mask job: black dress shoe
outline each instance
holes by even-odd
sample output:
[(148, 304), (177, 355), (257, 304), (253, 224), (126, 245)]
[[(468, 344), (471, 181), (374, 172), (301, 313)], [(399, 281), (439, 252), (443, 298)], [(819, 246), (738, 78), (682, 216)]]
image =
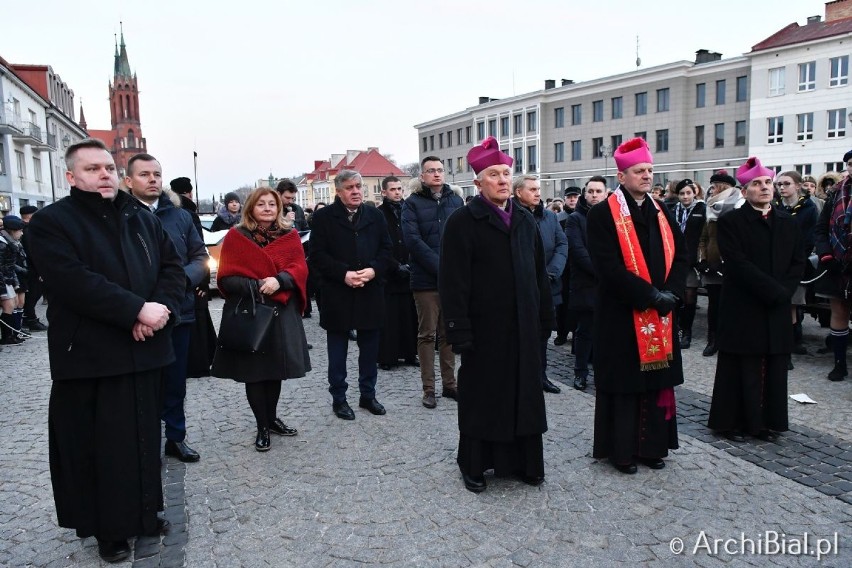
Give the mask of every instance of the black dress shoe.
[(691, 346), (691, 335), (685, 335), (687, 334), (683, 335), (681, 339), (680, 344), (681, 349), (689, 349)]
[(550, 379), (545, 378), (542, 384), (543, 386), (543, 391), (550, 393), (557, 394), (561, 392), (561, 389), (549, 380)]
[(483, 475), (475, 476), (470, 476), (462, 472), (462, 476), (466, 489), (472, 492), (476, 493), (480, 493), (486, 490), (487, 486)]
[(290, 427), (283, 423), (279, 418), (275, 418), (269, 425), (270, 432), (283, 436), (296, 436), (298, 433), (298, 429)]
[(126, 540), (112, 541), (97, 539), (99, 555), (104, 561), (112, 563), (119, 562), (127, 559), (130, 554), (130, 548)]
[(200, 456), (197, 452), (187, 445), (185, 441), (176, 442), (171, 440), (167, 440), (165, 446), (165, 455), (177, 458), (179, 460), (186, 463), (197, 462), (200, 460)]
[(442, 397), (458, 401), (458, 392), (456, 388), (444, 388), (442, 391)]
[(635, 463), (622, 464), (614, 463), (616, 462), (611, 462), (614, 467), (620, 472), (626, 474), (631, 475), (636, 473), (638, 469)]
[(779, 434), (770, 430), (762, 430), (756, 437), (761, 440), (769, 442), (777, 442), (778, 438), (779, 438)]
[(388, 371), (392, 369), (392, 365), (391, 364), (381, 363), (380, 365), (379, 363), (379, 368), (384, 371)]
[(354, 412), (347, 402), (345, 401), (339, 403), (334, 403), (333, 408), (334, 414), (339, 418), (346, 420), (354, 420), (355, 416)]
[(359, 401), (359, 407), (367, 410), (371, 413), (375, 415), (383, 415), (387, 413), (383, 405), (378, 402), (375, 398), (367, 399), (361, 398)]
[(640, 462), (651, 469), (657, 470), (665, 468), (665, 463), (663, 459), (659, 458), (639, 458)]
[(544, 476), (532, 476), (524, 474), (519, 475), (522, 482), (529, 485), (533, 486), (537, 486), (541, 485), (544, 481)]
[(573, 388), (577, 390), (584, 391), (587, 387), (587, 379), (584, 377), (575, 377), (573, 384)]
[(564, 337), (558, 336), (553, 341), (554, 345), (559, 346), (563, 345), (567, 343), (567, 337)]
[(255, 444), (255, 449), (259, 452), (265, 452), (270, 450), (271, 445), (270, 436), (270, 432), (269, 428), (258, 428)]
[(724, 437), (731, 441), (739, 443), (745, 442), (745, 436), (741, 432), (737, 431), (729, 431), (724, 433)]
[(158, 517), (157, 522), (157, 528), (152, 532), (145, 535), (148, 536), (156, 536), (163, 535), (168, 533), (171, 527), (171, 523), (167, 520), (163, 518)]
[(708, 342), (707, 346), (703, 349), (702, 355), (706, 357), (712, 356), (716, 354), (718, 350), (716, 347), (715, 342)]

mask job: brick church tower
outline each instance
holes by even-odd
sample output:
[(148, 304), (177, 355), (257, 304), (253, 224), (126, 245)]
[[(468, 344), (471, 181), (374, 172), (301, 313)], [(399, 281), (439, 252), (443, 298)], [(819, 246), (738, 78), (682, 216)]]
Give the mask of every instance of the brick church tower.
[(91, 136), (101, 139), (111, 151), (120, 175), (124, 175), (129, 158), (138, 153), (147, 152), (146, 141), (142, 134), (139, 109), (139, 92), (136, 74), (131, 72), (122, 26), (120, 44), (116, 43), (114, 59), (114, 77), (109, 86), (109, 94), (111, 121), (111, 130), (88, 130)]

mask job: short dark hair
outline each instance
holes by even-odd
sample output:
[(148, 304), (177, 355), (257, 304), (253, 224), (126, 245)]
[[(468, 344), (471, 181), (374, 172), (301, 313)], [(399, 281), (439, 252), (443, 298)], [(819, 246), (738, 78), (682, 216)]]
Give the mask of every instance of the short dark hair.
[(439, 157), (433, 156), (428, 156), (424, 158), (420, 161), (421, 171), (427, 161), (437, 161), (442, 163), (443, 165), (443, 161)]
[(276, 191), (280, 194), (284, 192), (291, 193), (297, 193), (298, 189), (294, 182), (289, 179), (285, 178), (278, 183), (276, 187)]
[(155, 161), (159, 162), (156, 158), (149, 154), (145, 153), (139, 153), (132, 156), (128, 161), (126, 172), (126, 175), (129, 176), (132, 174), (133, 164), (138, 161)]
[(606, 188), (607, 185), (607, 181), (605, 177), (598, 175), (596, 175), (589, 178), (584, 186), (584, 188), (586, 188), (590, 182), (599, 182), (603, 183)]
[(79, 150), (87, 148), (92, 148), (104, 150), (109, 152), (109, 150), (104, 142), (95, 138), (86, 138), (68, 147), (65, 153), (65, 158), (66, 166), (69, 171), (73, 169), (74, 157)]
[(398, 177), (394, 176), (386, 176), (381, 182), (381, 188), (383, 191), (387, 189), (387, 185), (390, 183), (395, 182), (400, 182), (401, 184), (401, 181)]

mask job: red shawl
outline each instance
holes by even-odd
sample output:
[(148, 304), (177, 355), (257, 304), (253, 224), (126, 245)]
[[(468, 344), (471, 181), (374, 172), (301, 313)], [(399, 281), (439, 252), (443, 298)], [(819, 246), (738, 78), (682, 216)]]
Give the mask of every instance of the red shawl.
[(295, 286), (292, 290), (279, 290), (270, 297), (279, 303), (287, 304), (294, 291), (298, 291), (300, 313), (304, 311), (307, 302), (306, 285), (308, 271), (300, 237), (297, 231), (292, 230), (262, 248), (243, 234), (237, 228), (232, 228), (226, 235), (222, 244), (217, 275), (217, 279), (229, 276), (242, 276), (258, 280), (276, 275), (281, 272), (286, 272), (292, 276)]

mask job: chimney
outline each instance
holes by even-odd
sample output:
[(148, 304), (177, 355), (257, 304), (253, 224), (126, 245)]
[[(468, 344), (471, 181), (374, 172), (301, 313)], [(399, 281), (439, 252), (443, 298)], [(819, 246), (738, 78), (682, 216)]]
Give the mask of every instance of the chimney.
[(555, 80), (551, 79), (547, 79), (546, 81), (545, 79), (545, 90), (551, 89), (555, 88)]
[(695, 60), (695, 65), (700, 64), (712, 62), (721, 60), (722, 54), (717, 52), (712, 52), (708, 50), (704, 49), (700, 49), (695, 52), (696, 55)]
[(484, 104), (490, 102), (490, 98), (488, 97), (479, 96), (479, 103), (477, 104)]
[(561, 79), (561, 86), (571, 85), (574, 84), (574, 81), (570, 79), (563, 79), (565, 78)]
[(825, 4), (826, 8), (825, 21), (828, 22), (846, 18), (852, 17), (852, 0), (836, 0)]
[(811, 16), (807, 18), (807, 25), (809, 25), (816, 24), (821, 22), (821, 16), (817, 15), (813, 16)]

